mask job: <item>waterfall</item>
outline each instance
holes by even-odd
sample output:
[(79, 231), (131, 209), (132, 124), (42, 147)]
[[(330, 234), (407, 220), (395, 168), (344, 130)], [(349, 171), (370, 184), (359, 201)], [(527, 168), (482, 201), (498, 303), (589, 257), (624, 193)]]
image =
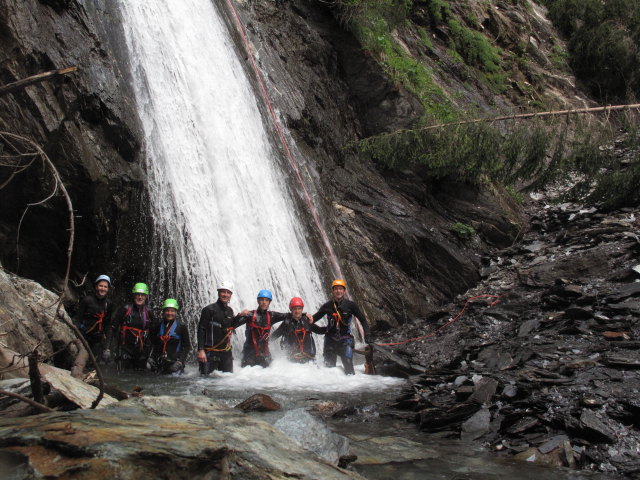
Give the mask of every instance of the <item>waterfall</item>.
[(120, 0), (136, 100), (145, 135), (145, 159), (155, 231), (154, 260), (149, 281), (154, 287), (167, 290), (152, 292), (154, 304), (159, 304), (163, 298), (174, 296), (186, 307), (183, 312), (193, 328), (202, 307), (217, 300), (216, 283), (227, 279), (236, 284), (231, 304), (237, 312), (241, 308), (255, 309), (258, 289), (267, 288), (274, 292), (273, 310), (287, 311), (289, 298), (300, 295), (311, 313), (321, 304), (328, 288), (320, 283), (320, 275), (307, 242), (310, 232), (306, 232), (296, 210), (286, 173), (281, 170), (278, 151), (271, 144), (252, 90), (225, 23), (212, 0), (158, 0), (143, 2)]

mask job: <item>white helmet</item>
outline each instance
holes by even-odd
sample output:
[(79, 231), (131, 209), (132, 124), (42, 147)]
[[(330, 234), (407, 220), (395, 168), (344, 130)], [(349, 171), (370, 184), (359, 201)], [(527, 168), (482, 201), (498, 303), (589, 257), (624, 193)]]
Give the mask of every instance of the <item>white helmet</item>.
[(227, 280), (219, 282), (217, 289), (218, 290), (228, 290), (232, 292), (233, 292), (233, 284), (229, 281), (225, 281)]

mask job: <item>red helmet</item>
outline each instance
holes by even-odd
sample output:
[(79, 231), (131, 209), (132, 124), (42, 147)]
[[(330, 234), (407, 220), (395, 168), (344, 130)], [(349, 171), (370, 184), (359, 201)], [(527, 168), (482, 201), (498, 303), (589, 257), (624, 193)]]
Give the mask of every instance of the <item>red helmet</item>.
[(304, 307), (304, 303), (302, 299), (298, 297), (293, 297), (290, 301), (289, 307), (290, 309), (294, 307)]

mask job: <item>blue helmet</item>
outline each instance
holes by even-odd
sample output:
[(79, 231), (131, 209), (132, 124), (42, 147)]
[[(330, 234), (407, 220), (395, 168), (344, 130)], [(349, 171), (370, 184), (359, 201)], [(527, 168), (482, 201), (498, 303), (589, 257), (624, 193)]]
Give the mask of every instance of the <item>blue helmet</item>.
[(99, 275), (94, 282), (94, 285), (101, 281), (106, 281), (110, 286), (111, 284), (111, 280), (109, 276), (105, 275)]
[(258, 299), (262, 298), (266, 298), (270, 300), (272, 300), (272, 294), (270, 290), (264, 289), (259, 291), (257, 297)]

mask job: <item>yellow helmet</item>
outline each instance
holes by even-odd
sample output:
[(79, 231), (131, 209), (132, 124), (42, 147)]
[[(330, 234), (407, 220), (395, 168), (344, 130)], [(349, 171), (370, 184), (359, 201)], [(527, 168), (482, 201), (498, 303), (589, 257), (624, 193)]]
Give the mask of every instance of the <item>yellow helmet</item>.
[(346, 283), (344, 280), (340, 279), (335, 279), (332, 284), (332, 288), (336, 286), (341, 286), (346, 289), (347, 287)]

